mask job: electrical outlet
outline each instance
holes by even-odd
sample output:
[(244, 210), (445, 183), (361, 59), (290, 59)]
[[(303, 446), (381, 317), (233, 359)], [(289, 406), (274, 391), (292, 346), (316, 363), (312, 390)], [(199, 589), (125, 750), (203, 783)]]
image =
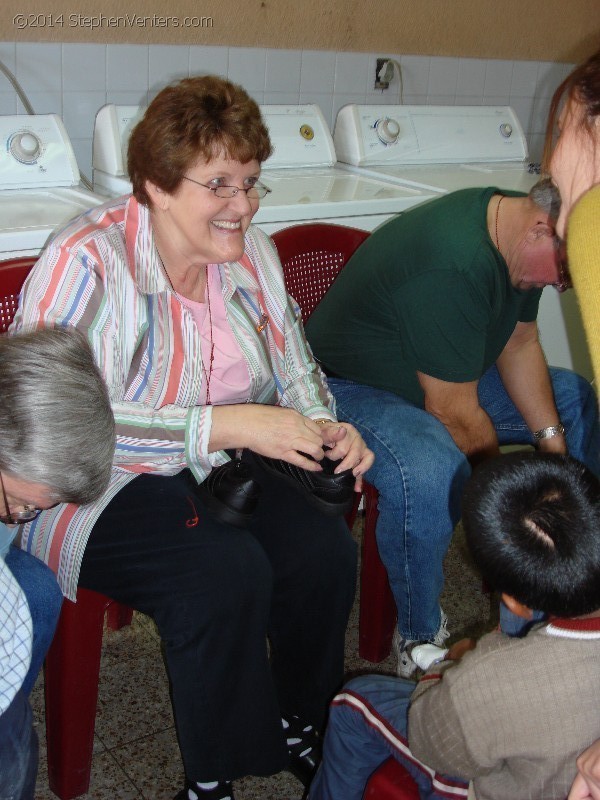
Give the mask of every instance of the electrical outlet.
[(386, 58), (376, 58), (376, 73), (375, 77), (374, 88), (384, 90), (389, 88), (389, 85), (393, 78), (394, 68), (392, 61)]

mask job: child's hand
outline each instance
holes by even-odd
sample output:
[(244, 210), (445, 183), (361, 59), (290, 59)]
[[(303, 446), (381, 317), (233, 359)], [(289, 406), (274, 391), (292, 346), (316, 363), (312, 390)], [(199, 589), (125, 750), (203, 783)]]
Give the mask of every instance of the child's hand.
[(578, 774), (575, 779), (567, 800), (600, 800), (600, 740), (597, 740), (594, 744), (580, 755), (577, 760)]
[(475, 648), (476, 644), (476, 640), (471, 638), (465, 638), (458, 641), (449, 648), (444, 660), (459, 661), (466, 652)]

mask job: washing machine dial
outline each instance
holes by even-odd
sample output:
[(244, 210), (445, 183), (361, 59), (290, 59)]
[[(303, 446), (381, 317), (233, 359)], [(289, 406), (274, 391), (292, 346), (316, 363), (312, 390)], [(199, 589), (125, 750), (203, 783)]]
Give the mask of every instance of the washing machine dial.
[(41, 154), (42, 150), (42, 144), (38, 137), (33, 133), (29, 131), (14, 133), (10, 140), (9, 150), (15, 159), (21, 163), (28, 164), (32, 164), (36, 162)]
[(510, 123), (502, 123), (499, 128), (502, 137), (506, 138), (510, 138), (513, 132), (513, 129)]
[(386, 145), (392, 144), (397, 141), (400, 133), (400, 125), (396, 120), (388, 117), (385, 117), (378, 120), (375, 124), (375, 129), (378, 137), (381, 142)]

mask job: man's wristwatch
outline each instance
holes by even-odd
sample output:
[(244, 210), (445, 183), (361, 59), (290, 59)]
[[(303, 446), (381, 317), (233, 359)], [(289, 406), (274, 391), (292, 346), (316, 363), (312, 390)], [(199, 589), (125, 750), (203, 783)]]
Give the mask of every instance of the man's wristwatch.
[(563, 435), (565, 434), (565, 429), (561, 422), (557, 425), (549, 426), (533, 432), (533, 438), (537, 441)]

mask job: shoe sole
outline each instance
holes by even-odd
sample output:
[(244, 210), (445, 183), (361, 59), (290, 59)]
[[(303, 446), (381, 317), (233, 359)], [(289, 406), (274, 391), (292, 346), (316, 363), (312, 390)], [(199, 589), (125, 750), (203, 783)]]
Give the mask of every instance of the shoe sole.
[(302, 493), (307, 501), (324, 514), (331, 517), (347, 515), (352, 509), (354, 504), (353, 494), (344, 502), (331, 503), (322, 498), (319, 498), (303, 485), (300, 480), (285, 472), (282, 472), (260, 456), (256, 455), (257, 459), (264, 468), (271, 474), (287, 483), (298, 491)]

